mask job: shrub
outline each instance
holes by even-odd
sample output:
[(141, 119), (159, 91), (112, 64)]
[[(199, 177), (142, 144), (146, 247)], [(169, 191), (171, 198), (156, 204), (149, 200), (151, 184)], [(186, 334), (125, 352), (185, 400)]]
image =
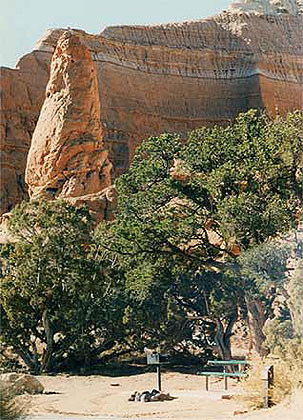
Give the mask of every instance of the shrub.
[(290, 397), (303, 385), (303, 342), (300, 343), (295, 340), (291, 340), (288, 344), (283, 357), (269, 358), (262, 360), (254, 360), (248, 374), (248, 378), (243, 381), (244, 390), (244, 394), (239, 397), (249, 409), (258, 409), (263, 407), (263, 400), (262, 389), (263, 385), (261, 377), (262, 368), (266, 365), (274, 365), (274, 384), (270, 393), (271, 403), (274, 405), (281, 403), (285, 398)]

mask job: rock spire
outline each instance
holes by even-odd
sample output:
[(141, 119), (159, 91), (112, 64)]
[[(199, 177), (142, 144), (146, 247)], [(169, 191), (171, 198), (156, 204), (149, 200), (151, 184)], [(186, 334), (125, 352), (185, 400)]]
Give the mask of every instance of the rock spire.
[(108, 154), (103, 141), (103, 132), (100, 120), (100, 105), (97, 74), (89, 50), (83, 43), (80, 37), (71, 31), (66, 31), (59, 40), (51, 62), (50, 78), (46, 90), (46, 97), (33, 136), (26, 167), (26, 181), (31, 199), (40, 196), (50, 199), (59, 198), (82, 199), (100, 192), (111, 185), (111, 164), (108, 159)]

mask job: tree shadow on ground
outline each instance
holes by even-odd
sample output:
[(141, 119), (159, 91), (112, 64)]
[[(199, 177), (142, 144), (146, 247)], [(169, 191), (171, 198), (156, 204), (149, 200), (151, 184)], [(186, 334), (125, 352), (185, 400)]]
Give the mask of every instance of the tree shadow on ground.
[[(124, 364), (118, 363), (105, 366), (101, 366), (85, 372), (78, 373), (78, 375), (98, 375), (111, 377), (130, 376), (134, 376), (151, 372), (156, 372), (156, 366), (149, 365), (143, 364)], [(195, 374), (202, 368), (202, 364), (198, 365), (173, 365), (168, 363), (161, 365), (161, 370), (163, 373), (174, 372), (185, 374)]]
[[(156, 367), (151, 365), (146, 365), (144, 362), (140, 363), (130, 363), (119, 362), (102, 365), (96, 365), (83, 369), (72, 370), (59, 373), (76, 376), (103, 376), (110, 377), (135, 376), (140, 375), (151, 372), (156, 372)], [(184, 374), (196, 374), (203, 367), (202, 364), (189, 365), (183, 364), (174, 364), (166, 363), (160, 366), (163, 373), (176, 372)], [(56, 373), (49, 373), (48, 375), (52, 376), (56, 376)]]

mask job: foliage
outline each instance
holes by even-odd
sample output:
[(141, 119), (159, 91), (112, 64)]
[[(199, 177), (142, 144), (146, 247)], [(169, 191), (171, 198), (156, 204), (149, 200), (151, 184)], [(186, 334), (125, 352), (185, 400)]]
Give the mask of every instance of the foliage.
[(287, 302), (290, 309), (292, 321), (294, 332), (294, 336), (303, 339), (303, 310), (302, 306), (303, 286), (303, 265), (302, 260), (298, 265), (295, 271), (288, 284), (287, 289), (289, 296), (289, 298)]
[[(1, 247), (2, 295), (1, 299), (2, 319), (1, 338), (4, 346), (11, 346), (33, 372), (92, 364), (100, 355), (105, 358), (128, 351), (159, 346), (166, 350), (195, 354), (199, 352), (206, 358), (214, 344), (222, 358), (231, 357), (230, 340), (235, 322), (249, 311), (249, 300), (260, 299), (270, 312), (272, 285), (277, 289), (283, 287), (287, 250), (269, 241), (295, 225), (302, 197), (302, 136), (303, 112), (296, 112), (273, 122), (257, 111), (250, 110), (225, 127), (203, 128), (190, 133), (185, 140), (174, 134), (164, 134), (149, 139), (139, 147), (129, 171), (116, 181), (119, 200), (115, 221), (101, 224), (94, 232), (91, 216), (86, 208), (77, 208), (60, 201), (46, 202), (42, 200), (23, 203), (15, 208), (10, 219), (10, 229), (17, 242)], [(300, 278), (290, 286), (292, 317), (299, 312)], [(287, 324), (278, 327), (286, 332)]]
[(290, 113), (289, 112), (285, 118), (279, 118), (272, 126), (272, 137), (278, 140), (277, 144), (283, 156), (283, 160), (286, 162), (290, 172), (291, 184), (291, 190), (295, 192), (295, 194), (298, 198), (298, 204), (300, 207), (300, 201), (302, 204), (303, 194), (303, 110)]
[(255, 247), (244, 253), (239, 258), (239, 262), (241, 266), (241, 275), (251, 280), (251, 284), (255, 284), (258, 291), (267, 291), (273, 287), (277, 288), (280, 287), (284, 287), (287, 276), (287, 265), (291, 252), (291, 247), (289, 244), (276, 240), (268, 241), (256, 247)]
[[(274, 382), (273, 387), (270, 393), (272, 403), (277, 404), (281, 402), (287, 397), (289, 397), (296, 393), (302, 387), (303, 379), (303, 341), (300, 339), (287, 338), (281, 346), (275, 348), (274, 354), (263, 360), (253, 360), (247, 378), (244, 382), (244, 394), (239, 398), (245, 401), (246, 405), (252, 409), (262, 408), (263, 404), (263, 384), (261, 372), (264, 365), (274, 365)], [(276, 337), (280, 334), (281, 330), (276, 329)], [(280, 344), (282, 343), (280, 338)]]
[[(234, 125), (226, 127), (205, 128), (192, 133), (186, 143), (182, 142), (178, 136), (165, 134), (157, 138), (151, 138), (140, 147), (128, 173), (118, 179), (117, 184), (119, 195), (119, 210), (116, 218), (111, 227), (113, 238), (110, 243), (111, 250), (131, 260), (136, 256), (136, 266), (150, 262), (169, 263), (169, 268), (178, 266), (178, 270), (183, 266), (210, 268), (218, 267), (217, 259), (225, 254), (228, 249), (224, 249), (209, 238), (210, 233), (214, 233), (228, 244), (236, 242), (243, 250), (259, 243), (283, 230), (288, 229), (292, 221), (292, 213), (295, 200), (289, 173), (289, 165), (283, 158), (274, 135), (269, 135), (272, 124), (268, 122), (264, 116), (259, 117), (255, 111), (251, 111), (246, 114), (240, 114)], [(174, 171), (177, 161), (183, 162), (184, 179), (175, 178)]]
[(115, 311), (109, 310), (119, 299), (119, 293), (111, 284), (111, 280), (107, 277), (105, 267), (94, 261), (99, 249), (93, 247), (91, 234), (92, 222), (89, 212), (84, 208), (77, 208), (61, 201), (48, 202), (41, 200), (22, 204), (14, 209), (11, 216), (9, 227), (16, 239), (15, 243), (2, 248), (2, 295), (1, 299), (2, 313), (2, 327), (1, 336), (3, 345), (12, 346), (15, 351), (32, 371), (37, 372), (62, 367), (68, 364), (89, 364), (102, 351), (112, 347), (119, 332), (119, 323), (115, 324), (119, 306)]
[[(300, 134), (292, 125), (302, 120), (302, 113), (296, 113), (288, 118), (286, 126), (283, 121), (273, 122), (253, 110), (240, 115), (232, 126), (205, 128), (192, 132), (186, 141), (173, 133), (150, 138), (138, 150), (129, 171), (117, 180), (119, 205), (115, 221), (99, 228), (100, 245), (117, 258), (125, 273), (127, 289), (132, 296), (136, 296), (139, 305), (150, 305), (154, 296), (158, 305), (168, 299), (182, 311), (184, 318), (198, 319), (206, 325), (216, 326), (216, 335), (209, 338), (208, 345), (215, 338), (219, 347), (228, 347), (233, 325), (243, 307), (243, 278), (237, 257), (240, 247), (243, 253), (293, 226), (298, 196), (298, 186), (302, 180), (302, 168)], [(273, 273), (273, 267), (267, 267), (267, 282)], [(261, 273), (250, 280), (257, 284)], [(253, 269), (263, 270), (261, 266)]]
[(294, 365), (291, 366), (283, 360), (277, 359), (272, 359), (268, 358), (263, 360), (255, 360), (251, 361), (251, 366), (248, 372), (248, 376), (243, 382), (244, 393), (238, 396), (238, 399), (242, 400), (249, 409), (258, 409), (263, 408), (263, 389), (262, 370), (265, 365), (274, 365), (274, 385), (270, 392), (270, 401), (273, 405), (278, 404), (283, 401), (284, 398), (292, 394), (294, 381), (297, 371), (293, 369)]
[(266, 335), (266, 340), (265, 344), (271, 351), (271, 353), (279, 357), (285, 361), (290, 365), (294, 363), (303, 370), (303, 345), (302, 322), (302, 302), (301, 302), (303, 294), (302, 285), (302, 262), (299, 262), (295, 271), (288, 282), (285, 283), (287, 291), (287, 298), (284, 302), (284, 309), (278, 314), (266, 324), (264, 331)]
[[(238, 260), (241, 267), (242, 286), (243, 286), (247, 311), (247, 320), (250, 333), (250, 347), (261, 356), (265, 356), (269, 352), (268, 343), (264, 343), (266, 339), (264, 329), (264, 325), (268, 326), (274, 322), (275, 312), (277, 306), (277, 302), (285, 299), (283, 295), (287, 294), (285, 287), (285, 282), (287, 278), (287, 267), (288, 259), (291, 254), (291, 248), (289, 244), (275, 240), (271, 240), (252, 248), (241, 255)], [(289, 310), (285, 304), (283, 308), (279, 304), (279, 309), (283, 317), (283, 321), (289, 322), (290, 318)]]

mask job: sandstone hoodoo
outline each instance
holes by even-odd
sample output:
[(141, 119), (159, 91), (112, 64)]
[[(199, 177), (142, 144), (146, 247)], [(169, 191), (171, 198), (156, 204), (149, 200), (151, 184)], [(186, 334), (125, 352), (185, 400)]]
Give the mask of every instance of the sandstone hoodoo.
[(67, 30), (60, 38), (52, 59), (50, 77), (46, 90), (46, 97), (33, 135), (31, 147), (28, 156), (26, 172), (26, 181), (31, 199), (42, 196), (48, 199), (59, 198), (70, 199), (80, 199), (89, 201), (92, 196), (98, 194), (111, 185), (111, 166), (103, 139), (104, 135), (100, 120), (100, 103), (96, 70), (89, 51), (78, 36)]
[[(71, 31), (83, 44), (77, 53), (79, 62), (88, 63), (89, 50), (93, 60), (99, 85), (96, 90), (101, 106), (99, 119), (115, 177), (127, 170), (136, 148), (145, 138), (165, 132), (176, 132), (185, 133), (200, 126), (228, 123), (240, 112), (252, 108), (263, 108), (271, 115), (303, 108), (303, 55), (302, 32), (303, 24), (302, 1), (287, 0), (244, 0), (233, 3), (232, 8), (215, 16), (198, 21), (149, 26), (116, 26), (106, 28), (102, 33), (93, 35), (77, 30)], [(20, 60), (17, 69), (1, 69), (3, 88), (1, 128), (4, 141), (3, 152), (7, 161), (0, 178), (3, 179), (1, 212), (8, 211), (27, 194), (24, 180), (25, 164), (32, 134), (42, 106), (53, 54), (64, 29), (54, 29), (47, 32), (32, 52)], [(81, 190), (82, 177), (73, 177), (61, 187), (57, 169), (50, 167), (52, 160), (49, 155), (46, 164), (36, 158), (38, 176), (30, 175), (30, 194), (51, 188), (47, 194), (75, 196), (86, 192)], [(78, 101), (86, 92), (84, 86), (88, 87), (93, 73), (88, 70), (91, 65), (82, 69), (77, 78), (81, 89), (71, 97)], [(56, 77), (74, 84), (72, 68), (77, 68), (77, 63), (62, 66)], [(68, 142), (60, 150), (60, 166), (64, 165), (61, 159), (70, 159), (70, 153), (74, 154)], [(48, 89), (50, 94), (43, 107), (39, 123), (42, 129), (46, 105), (55, 101), (50, 82)], [(68, 120), (80, 118), (76, 105), (69, 104)], [(59, 114), (64, 120), (63, 103), (57, 116), (52, 114), (59, 125), (66, 127), (67, 122), (59, 121)], [(59, 127), (53, 132), (47, 128), (48, 137), (58, 136)], [(41, 184), (49, 175), (49, 185), (44, 188)], [(53, 66), (59, 63), (59, 56), (53, 60)], [(38, 170), (39, 165), (43, 166), (45, 173)], [(38, 137), (38, 126), (33, 141)], [(70, 185), (80, 179), (79, 185)], [(50, 152), (46, 143), (46, 154)]]

